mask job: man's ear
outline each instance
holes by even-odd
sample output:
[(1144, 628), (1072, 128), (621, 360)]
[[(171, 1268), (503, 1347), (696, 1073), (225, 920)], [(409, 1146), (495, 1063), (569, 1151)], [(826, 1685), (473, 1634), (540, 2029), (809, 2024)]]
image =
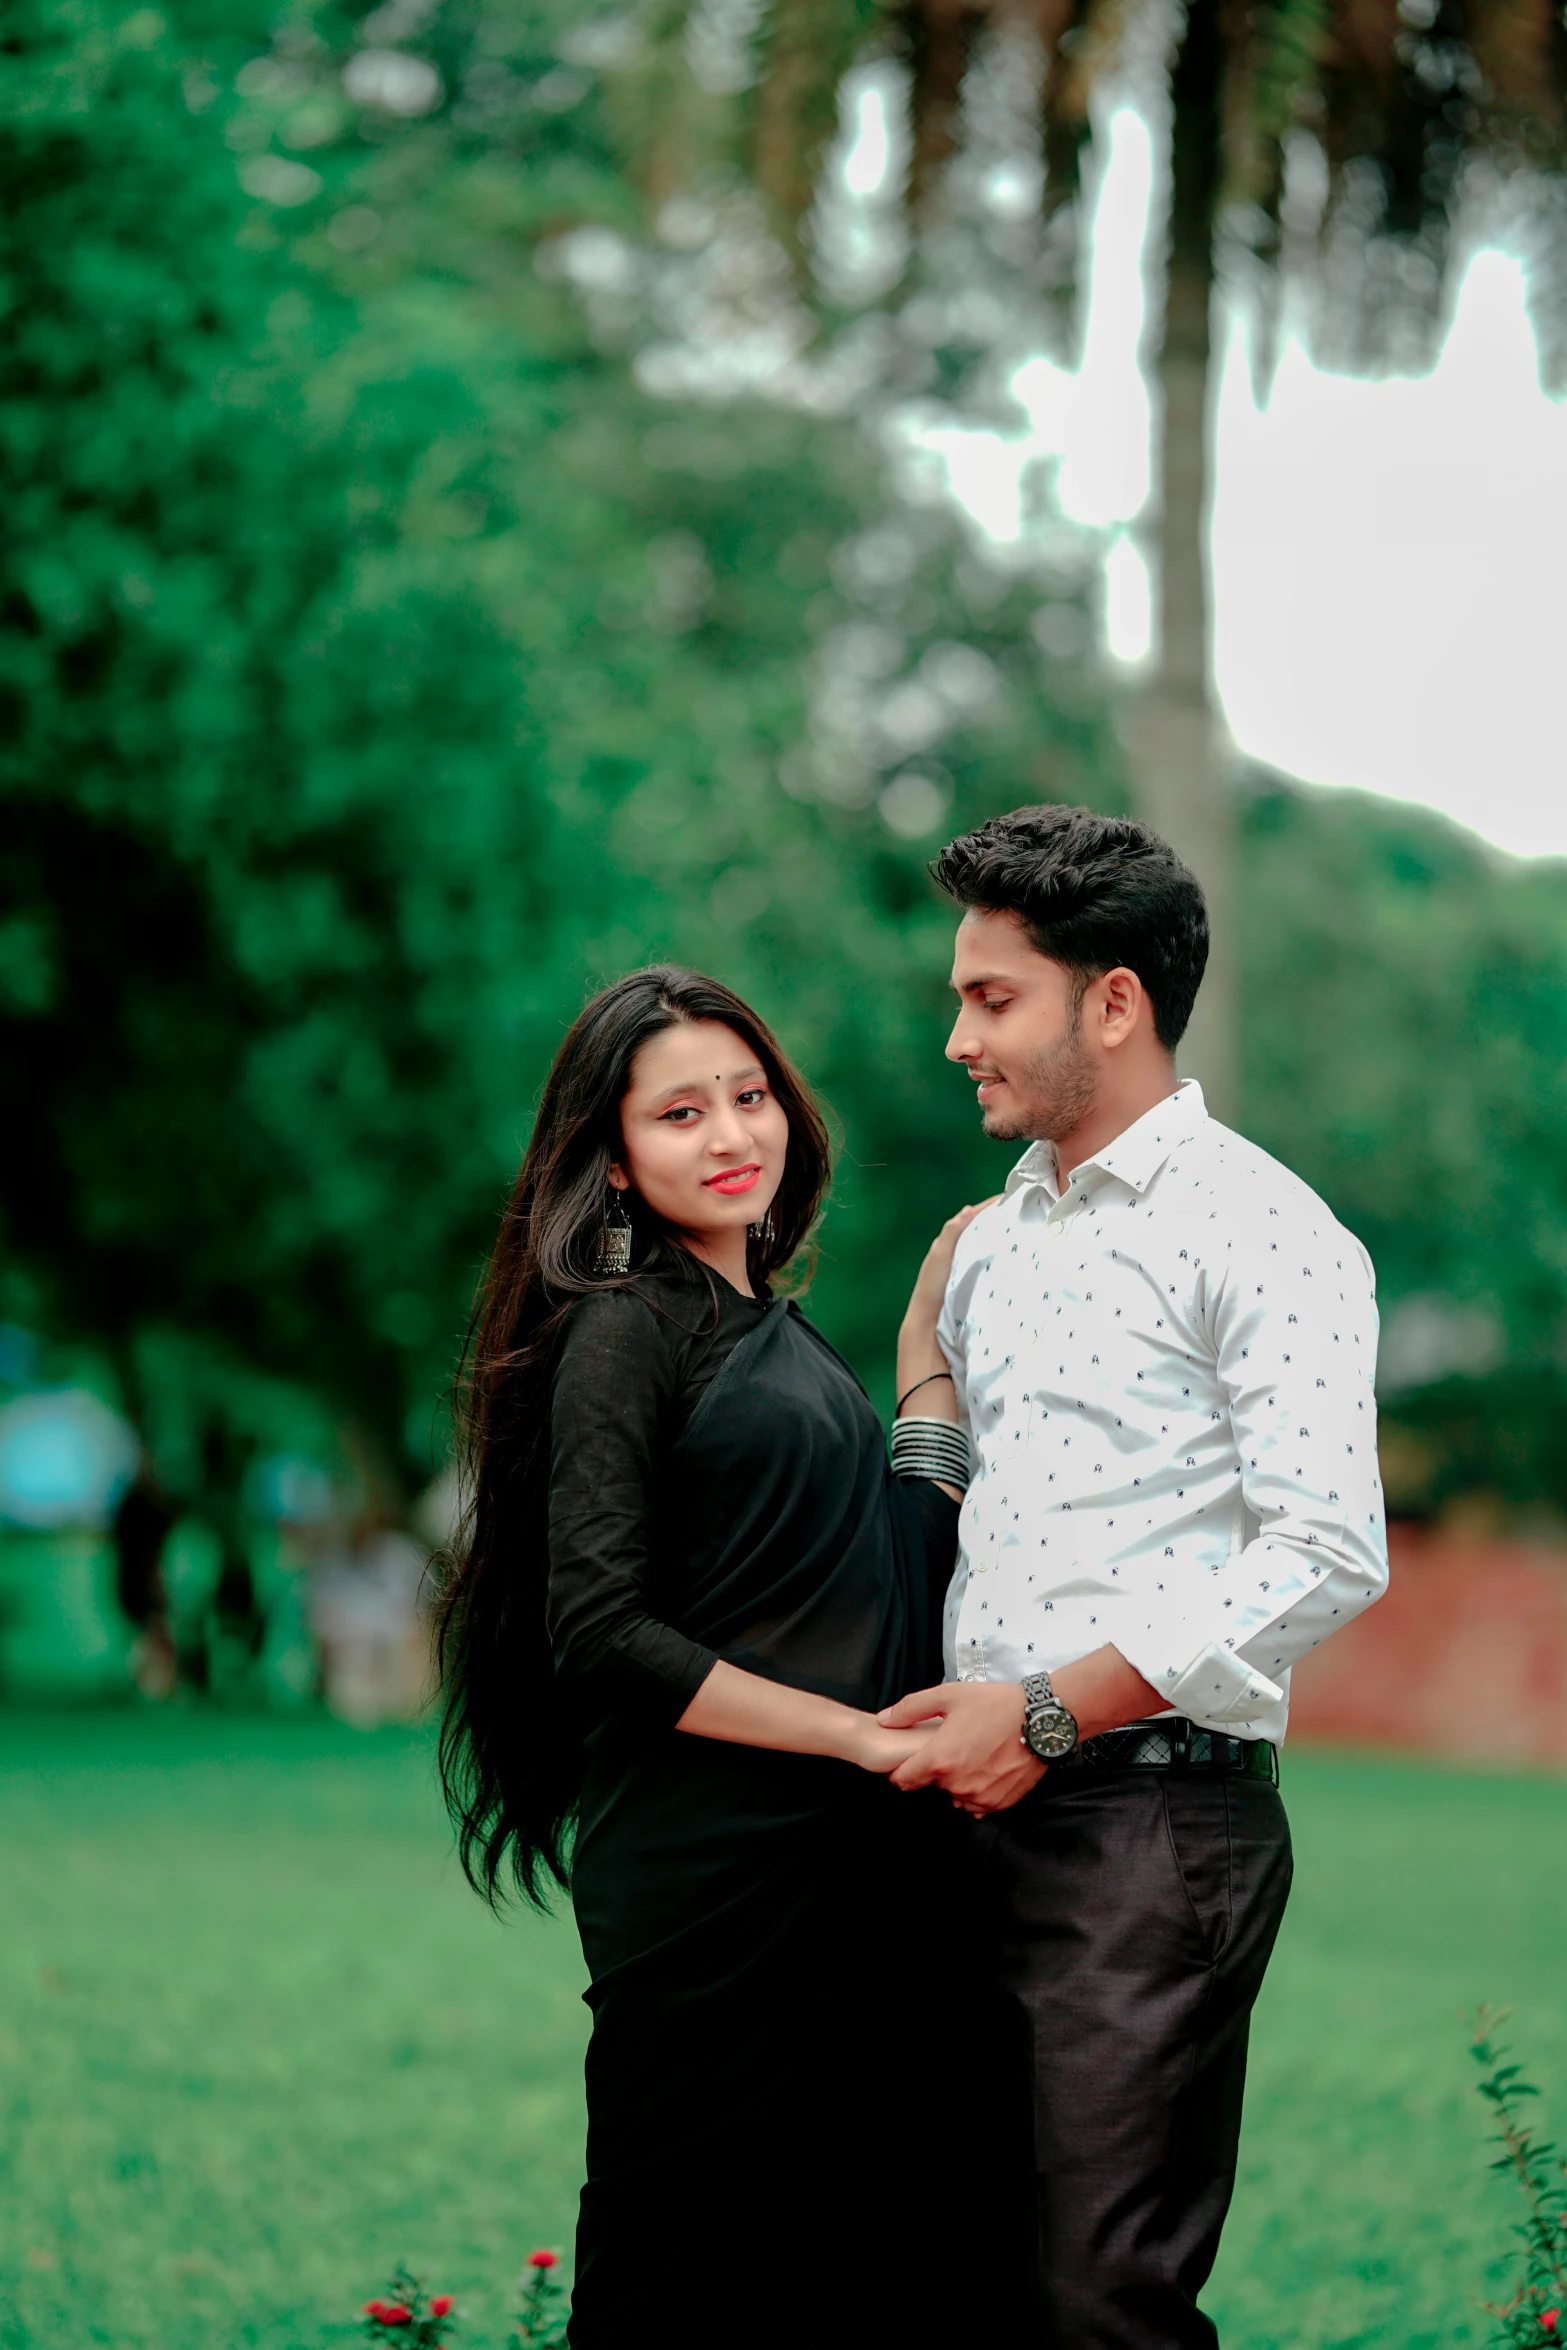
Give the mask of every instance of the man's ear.
[(1136, 1030), (1139, 1015), (1147, 1001), (1146, 991), (1137, 975), (1126, 966), (1112, 968), (1098, 982), (1102, 991), (1101, 1040), (1108, 1047), (1116, 1047), (1126, 1042)]

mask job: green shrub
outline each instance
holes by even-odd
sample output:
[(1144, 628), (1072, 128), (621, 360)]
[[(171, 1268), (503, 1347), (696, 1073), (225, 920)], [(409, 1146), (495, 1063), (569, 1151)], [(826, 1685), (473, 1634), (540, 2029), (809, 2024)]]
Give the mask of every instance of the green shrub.
[(1491, 2142), (1501, 2149), (1490, 2167), (1512, 2175), (1525, 2201), (1528, 2216), (1514, 2230), (1524, 2245), (1524, 2272), (1511, 2299), (1503, 2305), (1487, 2305), (1496, 2321), (1495, 2350), (1548, 2350), (1562, 2341), (1567, 2309), (1567, 2168), (1552, 2142), (1538, 2136), (1525, 2117), (1525, 2102), (1539, 2095), (1494, 2036), (1505, 2015), (1481, 2007), (1475, 2019), (1472, 2052), (1484, 2075), (1478, 2089), (1491, 2107), (1498, 2126)]

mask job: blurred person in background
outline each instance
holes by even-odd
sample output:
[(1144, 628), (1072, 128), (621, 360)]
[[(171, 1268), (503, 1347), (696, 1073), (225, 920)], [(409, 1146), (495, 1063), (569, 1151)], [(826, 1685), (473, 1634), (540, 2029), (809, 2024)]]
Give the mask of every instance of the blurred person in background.
[(421, 1603), (429, 1554), (387, 1516), (371, 1506), (347, 1527), (336, 1527), (309, 1560), (306, 1612), (319, 1654), (323, 1694), (330, 1709), (342, 1719), (361, 1726), (413, 1719), (427, 1693), (430, 1675), (427, 1618)]
[(135, 1633), (130, 1670), (140, 1694), (159, 1701), (181, 1694), (230, 1698), (252, 1678), (265, 1641), (267, 1622), (251, 1553), (256, 1531), (243, 1494), (255, 1451), (255, 1440), (213, 1413), (201, 1429), (199, 1482), (183, 1501), (171, 1496), (145, 1452), (111, 1519), (117, 1601)]
[(180, 1513), (165, 1491), (154, 1465), (144, 1452), (138, 1462), (136, 1473), (118, 1502), (110, 1525), (115, 1557), (116, 1599), (136, 1635), (131, 1657), (132, 1678), (142, 1696), (161, 1701), (173, 1695), (177, 1678), (176, 1646), (170, 1624), (168, 1598), (163, 1571), (163, 1552)]
[[(587, 2161), (569, 2339), (576, 2350), (620, 2350), (659, 2314), (671, 2245), (681, 2253), (679, 2337), (694, 2350), (929, 2338), (932, 2253), (946, 2237), (985, 2247), (964, 2282), (975, 2340), (1005, 2340), (1021, 2322), (1027, 2153), (990, 2034), (992, 1972), (973, 1934), (960, 1822), (943, 1796), (901, 1801), (888, 1774), (920, 1752), (926, 1732), (882, 1729), (875, 1716), (939, 1650), (939, 1608), (953, 1556), (963, 1446), (940, 1430), (891, 1474), (881, 1422), (852, 1372), (773, 1282), (810, 1235), (829, 1176), (827, 1134), (811, 1095), (758, 1015), (718, 982), (665, 966), (632, 974), (592, 999), (559, 1049), (482, 1291), (465, 1403), (470, 1520), (451, 1564), (441, 1615), (445, 1781), (470, 1879), (494, 1901), (505, 1875), (538, 1901), (552, 1878), (570, 1888), (591, 1978)], [(960, 1215), (934, 1245), (910, 1306), (909, 1327), (930, 1347)], [(922, 2117), (917, 2152), (888, 2130), (905, 2101)]]
[(200, 1596), (195, 1608), (175, 1611), (178, 1678), (184, 1686), (210, 1694), (225, 1694), (244, 1682), (262, 1651), (266, 1628), (251, 1552), (254, 1529), (244, 1498), (246, 1480), (257, 1449), (254, 1435), (234, 1429), (221, 1415), (213, 1415), (203, 1433), (201, 1484), (192, 1514), (198, 1526), (180, 1529), (198, 1535), (197, 1548), (210, 1551), (211, 1569), (204, 1591), (194, 1577)]
[(1387, 1574), (1373, 1386), (1378, 1324), (1366, 1251), (1291, 1171), (1213, 1119), (1174, 1061), (1207, 960), (1203, 892), (1166, 844), (1139, 823), (1046, 806), (997, 819), (944, 849), (934, 873), (962, 908), (951, 978), (961, 1004), (946, 1053), (973, 1078), (986, 1134), (1029, 1146), (1005, 1186), (959, 1237), (939, 1330), (908, 1333), (905, 1375), (927, 1377), (919, 1409), (962, 1430), (976, 1453), (946, 1625), (945, 1680), (881, 1714), (888, 1728), (942, 1725), (894, 1775), (906, 1789), (942, 1788), (970, 1815), (1000, 1945), (1001, 1982), (1024, 2034), (1035, 2120), (1036, 2242), (1045, 2339), (1079, 2350), (1209, 2350), (1218, 2337), (1195, 2298), (1211, 2271), (1235, 2176), (1249, 2021), (1291, 1885), (1291, 1841), (1276, 1782), (1292, 1663), (1380, 1596)]

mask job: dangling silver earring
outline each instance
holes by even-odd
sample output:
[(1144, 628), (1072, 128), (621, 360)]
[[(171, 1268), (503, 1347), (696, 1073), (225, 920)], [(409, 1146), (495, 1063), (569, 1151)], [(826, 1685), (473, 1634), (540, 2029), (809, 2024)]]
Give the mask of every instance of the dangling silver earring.
[(772, 1245), (775, 1235), (775, 1225), (771, 1205), (761, 1220), (748, 1226), (748, 1236), (757, 1245), (765, 1248)]
[(620, 1192), (612, 1185), (608, 1210), (602, 1230), (595, 1269), (598, 1273), (617, 1275), (626, 1273), (630, 1268), (633, 1227)]

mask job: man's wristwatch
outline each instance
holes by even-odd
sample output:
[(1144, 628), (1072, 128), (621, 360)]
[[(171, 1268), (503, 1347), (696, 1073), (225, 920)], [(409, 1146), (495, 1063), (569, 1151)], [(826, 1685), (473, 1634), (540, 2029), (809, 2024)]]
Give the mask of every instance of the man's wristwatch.
[(1061, 1760), (1070, 1755), (1079, 1744), (1079, 1728), (1074, 1717), (1055, 1695), (1047, 1672), (1041, 1671), (1025, 1677), (1021, 1683), (1026, 1703), (1022, 1741), (1037, 1758), (1047, 1763)]

